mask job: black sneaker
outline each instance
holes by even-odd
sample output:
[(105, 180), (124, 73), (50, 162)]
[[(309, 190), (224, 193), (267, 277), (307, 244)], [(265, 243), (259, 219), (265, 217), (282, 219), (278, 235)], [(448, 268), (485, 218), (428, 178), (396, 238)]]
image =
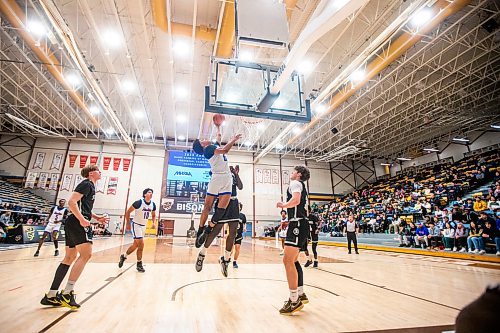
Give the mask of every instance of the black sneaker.
[(42, 305), (53, 306), (61, 306), (61, 302), (59, 301), (58, 296), (59, 293), (57, 293), (56, 296), (52, 297), (48, 297), (48, 296), (46, 293), (45, 295), (40, 302)]
[(314, 261), (313, 268), (318, 268), (318, 261)]
[(304, 267), (308, 267), (314, 263), (310, 260), (307, 260), (307, 261), (304, 266)]
[(34, 257), (38, 257), (39, 255), (39, 251), (37, 250), (34, 255)]
[(197, 272), (199, 272), (201, 271), (203, 266), (203, 262), (205, 258), (205, 255), (203, 255), (200, 253), (199, 252), (195, 266)]
[(233, 261), (233, 268), (237, 269), (238, 267), (238, 265), (236, 261)]
[(232, 260), (225, 261), (224, 256), (220, 257), (219, 262), (221, 266), (221, 271), (224, 277), (227, 277), (228, 275), (228, 270), (229, 262)]
[(309, 302), (308, 298), (304, 292), (301, 296), (300, 294), (298, 299), (303, 303), (301, 304), (308, 304)]
[(60, 250), (56, 249), (54, 255), (55, 256), (59, 256), (59, 251)]
[(127, 258), (122, 254), (120, 256), (119, 264), (118, 262), (118, 267), (121, 268), (123, 266), (124, 262)]
[(138, 262), (137, 263), (137, 267), (136, 267), (138, 272), (144, 273), (145, 271), (145, 270), (142, 264), (142, 261)]
[(300, 299), (296, 300), (298, 301), (294, 303), (293, 304), (289, 298), (285, 303), (283, 307), (279, 310), (279, 313), (283, 315), (291, 315), (296, 312), (301, 310), (303, 307), (304, 306)]
[(359, 252), (357, 251), (354, 252), (357, 254), (359, 254)]
[(59, 300), (61, 305), (67, 307), (71, 309), (76, 309), (80, 308), (80, 306), (76, 301), (74, 291), (72, 291), (68, 294), (65, 294), (62, 290), (57, 296), (58, 300)]

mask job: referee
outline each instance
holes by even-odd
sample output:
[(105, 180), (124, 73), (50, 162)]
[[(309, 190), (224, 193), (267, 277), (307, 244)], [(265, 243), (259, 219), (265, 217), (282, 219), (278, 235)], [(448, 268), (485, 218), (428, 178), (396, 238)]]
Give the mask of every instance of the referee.
[(355, 254), (359, 254), (357, 246), (357, 234), (359, 230), (359, 226), (358, 225), (354, 220), (354, 219), (353, 215), (349, 215), (348, 218), (347, 222), (344, 228), (344, 234), (345, 234), (347, 230), (348, 252), (350, 255), (351, 253), (351, 242), (355, 243), (354, 244)]

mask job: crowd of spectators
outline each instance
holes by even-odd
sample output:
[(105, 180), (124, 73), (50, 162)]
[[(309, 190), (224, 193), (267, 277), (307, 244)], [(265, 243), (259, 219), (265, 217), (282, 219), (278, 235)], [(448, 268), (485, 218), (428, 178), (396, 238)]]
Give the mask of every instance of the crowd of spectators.
[(418, 171), (410, 171), (385, 180), (378, 181), (319, 208), (324, 221), (323, 231), (335, 236), (342, 235), (348, 215), (353, 215), (359, 226), (360, 232), (367, 233), (392, 233), (396, 234), (401, 246), (417, 247), (461, 251), (470, 251), (483, 254), (487, 245), (496, 243), (496, 253), (500, 256), (500, 184), (499, 151), (495, 150), (466, 158), (456, 163), (446, 163)]

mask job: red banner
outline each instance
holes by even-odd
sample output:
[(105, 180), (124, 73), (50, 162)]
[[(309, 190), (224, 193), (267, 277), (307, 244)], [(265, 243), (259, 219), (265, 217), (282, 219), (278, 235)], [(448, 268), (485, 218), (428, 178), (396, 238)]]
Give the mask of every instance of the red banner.
[(130, 164), (131, 160), (132, 159), (128, 159), (124, 158), (123, 161), (123, 171), (128, 171), (129, 169)]
[(78, 156), (79, 155), (75, 155), (69, 154), (69, 164), (71, 168), (73, 168), (75, 164), (76, 160)]
[(91, 156), (90, 159), (90, 164), (93, 165), (97, 165), (98, 160), (98, 156)]
[(118, 172), (119, 168), (121, 162), (121, 158), (113, 158), (113, 170)]
[(111, 157), (104, 157), (103, 160), (103, 168), (104, 170), (108, 170), (111, 162)]
[(88, 156), (86, 155), (80, 155), (80, 168), (86, 167), (85, 166), (87, 162), (88, 158)]

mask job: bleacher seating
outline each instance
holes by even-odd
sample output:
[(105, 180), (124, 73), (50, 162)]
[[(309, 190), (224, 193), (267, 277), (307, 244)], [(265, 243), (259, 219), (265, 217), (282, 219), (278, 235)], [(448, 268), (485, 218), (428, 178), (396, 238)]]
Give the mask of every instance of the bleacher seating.
[(28, 190), (3, 180), (0, 180), (0, 199), (2, 203), (10, 203), (23, 208), (29, 209), (38, 207), (41, 212), (48, 213), (52, 205), (51, 203)]

